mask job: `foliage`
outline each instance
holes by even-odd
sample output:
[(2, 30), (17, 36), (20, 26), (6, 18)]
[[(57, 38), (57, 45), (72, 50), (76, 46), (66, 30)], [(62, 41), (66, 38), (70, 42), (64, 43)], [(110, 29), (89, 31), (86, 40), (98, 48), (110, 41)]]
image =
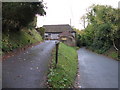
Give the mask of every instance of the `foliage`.
[(118, 54), (116, 50), (115, 50), (112, 46), (109, 50), (104, 53), (104, 55), (108, 55), (107, 56), (117, 60), (120, 60), (118, 58)]
[(24, 27), (28, 26), (30, 23), (34, 21), (35, 17), (36, 14), (43, 15), (47, 14), (46, 13), (44, 9), (45, 7), (42, 2), (3, 2), (2, 5), (2, 19), (3, 31), (7, 30), (11, 31), (9, 30), (19, 30)]
[(56, 88), (67, 88), (72, 86), (74, 82), (77, 71), (77, 54), (76, 50), (72, 47), (70, 47), (62, 43), (60, 43), (59, 50), (58, 63), (56, 68), (54, 68), (55, 66), (55, 50), (53, 53), (53, 57), (51, 67), (49, 71), (48, 78), (49, 87)]
[[(77, 38), (79, 39), (79, 42), (77, 43), (82, 43), (80, 44), (85, 45), (93, 50), (98, 52), (99, 53), (103, 53), (107, 50), (112, 46), (113, 46), (113, 43), (115, 40), (120, 38), (120, 34), (118, 34), (119, 30), (118, 25), (119, 24), (118, 21), (119, 21), (118, 12), (120, 12), (120, 10), (118, 9), (113, 8), (109, 6), (99, 5), (94, 5), (90, 7), (87, 14), (86, 13), (86, 18), (87, 20), (85, 21), (88, 21), (88, 25), (83, 32), (84, 33), (77, 35), (81, 38)], [(116, 45), (118, 44), (116, 43), (115, 43)]]
[(40, 34), (35, 30), (37, 19), (36, 14), (43, 15), (47, 14), (46, 13), (44, 9), (45, 9), (45, 7), (42, 1), (38, 2), (3, 2), (2, 5), (2, 32), (3, 30), (2, 39), (2, 49), (3, 53), (5, 53), (13, 50), (13, 49), (22, 47), (26, 45), (27, 45), (40, 41), (42, 41), (42, 38)]
[(43, 27), (39, 27), (41, 28), (37, 28), (38, 33), (39, 32), (43, 39), (44, 39), (45, 28)]
[(84, 31), (82, 30), (78, 30), (80, 29), (72, 28), (77, 32), (76, 35), (76, 45), (79, 47), (83, 45), (83, 42), (80, 41), (83, 41), (79, 39), (83, 38), (80, 36), (83, 35)]
[(30, 30), (30, 29), (25, 28), (20, 31), (18, 32), (11, 32), (7, 33), (9, 32), (2, 34), (2, 49), (3, 53), (5, 53), (13, 50), (14, 49), (23, 47), (23, 46), (31, 44), (37, 42), (42, 41), (42, 39), (38, 32), (34, 29)]

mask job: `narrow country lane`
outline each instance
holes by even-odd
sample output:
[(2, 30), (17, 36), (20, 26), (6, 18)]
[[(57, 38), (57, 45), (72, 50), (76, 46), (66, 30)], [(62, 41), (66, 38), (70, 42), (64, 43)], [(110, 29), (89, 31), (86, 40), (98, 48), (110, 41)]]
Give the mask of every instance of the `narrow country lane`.
[(4, 61), (3, 60), (2, 67), (2, 74), (3, 72), (2, 79), (2, 87), (5, 88), (42, 88), (46, 87), (45, 81), (46, 83), (46, 77), (48, 70), (48, 68), (51, 56), (52, 49), (53, 49), (55, 45), (55, 41), (45, 41), (45, 42), (31, 48), (27, 50), (23, 53), (20, 53), (20, 54), (10, 58)]
[(113, 60), (104, 56), (100, 55), (97, 54), (87, 50), (85, 48), (81, 48), (78, 50), (79, 66), (79, 74), (77, 78), (77, 82), (79, 87), (84, 88), (118, 88), (118, 61)]

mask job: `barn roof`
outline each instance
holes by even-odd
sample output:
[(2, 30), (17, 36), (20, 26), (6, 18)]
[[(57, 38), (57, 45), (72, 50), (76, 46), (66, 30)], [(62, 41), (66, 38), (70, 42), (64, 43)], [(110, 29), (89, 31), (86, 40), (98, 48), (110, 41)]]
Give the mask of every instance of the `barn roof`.
[(73, 30), (69, 24), (65, 24), (61, 25), (43, 25), (44, 29), (45, 27), (45, 32), (60, 32), (69, 31), (73, 31)]
[(59, 36), (74, 36), (70, 33), (72, 32), (66, 31), (61, 33), (60, 32)]

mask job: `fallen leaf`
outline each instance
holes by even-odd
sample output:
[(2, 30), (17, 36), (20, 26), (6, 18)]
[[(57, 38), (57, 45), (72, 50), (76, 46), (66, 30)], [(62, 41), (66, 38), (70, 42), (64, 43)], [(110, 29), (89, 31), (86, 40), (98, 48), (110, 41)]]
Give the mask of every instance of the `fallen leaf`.
[(78, 73), (78, 78), (80, 76)]
[(38, 67), (37, 68), (38, 70)]
[(33, 70), (33, 68), (30, 68), (30, 70)]
[(81, 88), (81, 86), (78, 86), (78, 88)]

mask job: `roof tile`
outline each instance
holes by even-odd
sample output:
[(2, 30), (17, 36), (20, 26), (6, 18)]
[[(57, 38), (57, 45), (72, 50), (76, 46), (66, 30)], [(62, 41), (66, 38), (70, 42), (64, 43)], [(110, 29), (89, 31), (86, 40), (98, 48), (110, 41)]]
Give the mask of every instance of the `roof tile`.
[(73, 31), (73, 30), (69, 24), (65, 24), (61, 25), (43, 25), (44, 29), (45, 27), (45, 32), (60, 32), (69, 31)]

